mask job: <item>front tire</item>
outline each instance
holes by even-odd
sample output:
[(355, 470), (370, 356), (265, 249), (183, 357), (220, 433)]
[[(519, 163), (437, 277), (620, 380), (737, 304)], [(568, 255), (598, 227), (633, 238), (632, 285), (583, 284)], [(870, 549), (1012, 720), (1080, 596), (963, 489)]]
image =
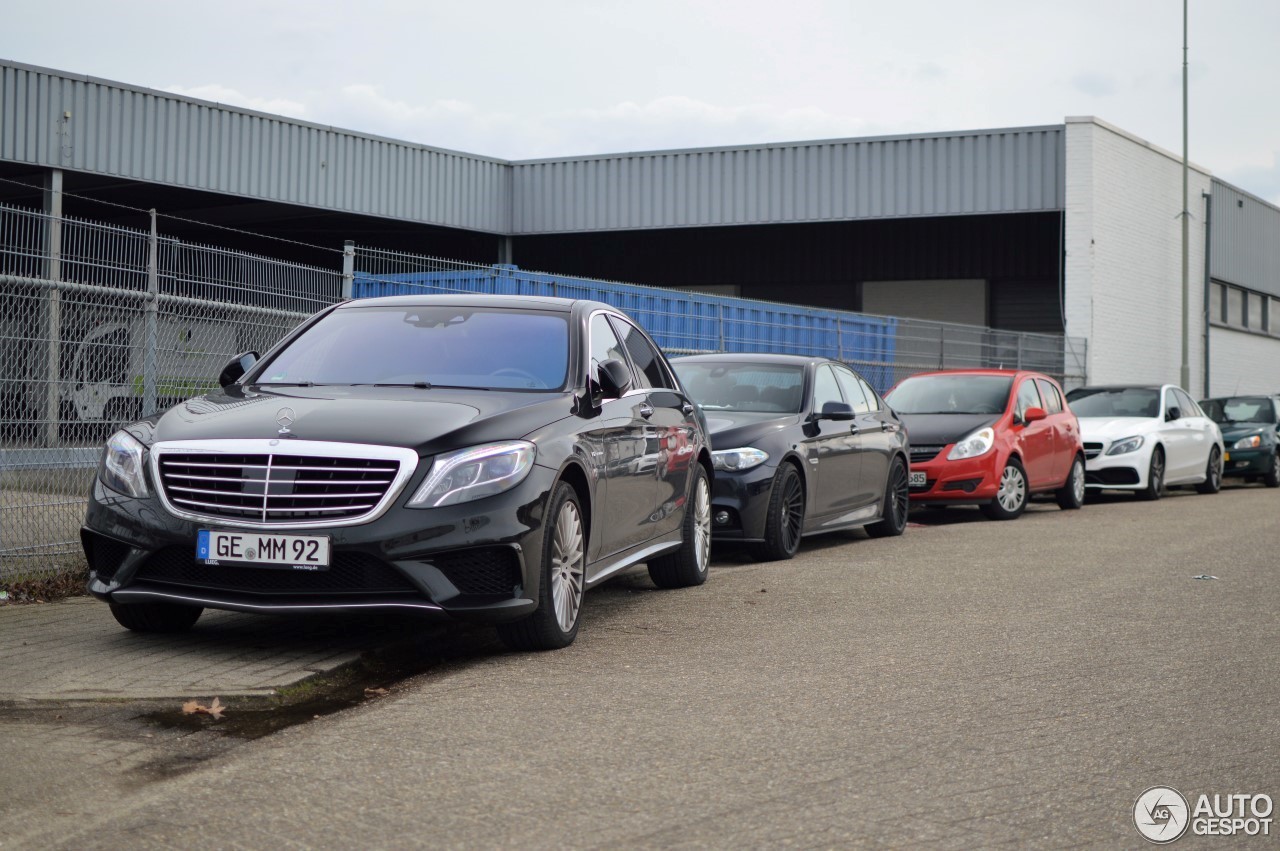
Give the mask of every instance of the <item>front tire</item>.
[(658, 557), (649, 562), (648, 569), (652, 581), (660, 588), (675, 588), (696, 586), (704, 583), (708, 576), (711, 536), (710, 485), (706, 471), (701, 464), (695, 463), (692, 468), (694, 477), (682, 525), (683, 542), (680, 548), (672, 553)]
[(1196, 485), (1196, 490), (1201, 494), (1215, 494), (1220, 491), (1222, 483), (1222, 462), (1221, 453), (1216, 445), (1211, 448), (1206, 467), (1205, 481)]
[(1162, 448), (1157, 446), (1153, 451), (1149, 467), (1147, 488), (1137, 492), (1138, 498), (1147, 501), (1155, 501), (1160, 499), (1163, 494), (1164, 482), (1164, 454)]
[(496, 626), (499, 637), (510, 649), (523, 651), (560, 649), (573, 643), (578, 632), (585, 587), (585, 561), (586, 543), (585, 526), (576, 491), (567, 483), (559, 482), (554, 489), (548, 514), (548, 526), (543, 543), (542, 572), (537, 610), (523, 620)]
[(886, 489), (882, 509), (882, 519), (865, 527), (869, 535), (874, 538), (901, 536), (906, 529), (909, 506), (909, 479), (905, 462), (901, 457), (895, 457), (890, 467), (886, 482)]
[(1266, 487), (1271, 488), (1280, 487), (1280, 448), (1273, 454), (1271, 467), (1269, 472), (1263, 477), (1263, 481)]
[(982, 511), (988, 518), (996, 520), (1012, 520), (1018, 518), (1026, 509), (1029, 491), (1025, 470), (1018, 459), (1010, 457), (1001, 474), (999, 489), (995, 498), (989, 503), (982, 506)]
[(1055, 496), (1058, 506), (1065, 510), (1071, 510), (1080, 509), (1084, 503), (1086, 490), (1085, 467), (1083, 459), (1077, 455), (1074, 459), (1068, 478), (1062, 487), (1056, 491)]
[(794, 465), (784, 462), (776, 474), (772, 485), (764, 532), (764, 541), (752, 549), (757, 560), (764, 561), (787, 560), (793, 558), (798, 550), (803, 532), (806, 506), (805, 502), (804, 485)]
[(188, 631), (202, 615), (203, 607), (189, 606), (163, 602), (153, 602), (126, 604), (110, 602), (109, 606), (112, 614), (118, 624), (132, 631), (146, 633), (178, 633)]

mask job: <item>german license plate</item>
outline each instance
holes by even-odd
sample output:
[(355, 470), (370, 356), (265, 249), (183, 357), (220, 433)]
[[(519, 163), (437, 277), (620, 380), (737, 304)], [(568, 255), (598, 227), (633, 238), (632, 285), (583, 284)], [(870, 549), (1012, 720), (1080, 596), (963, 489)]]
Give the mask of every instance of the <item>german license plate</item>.
[(909, 487), (924, 487), (927, 483), (927, 477), (925, 472), (921, 471), (917, 472), (914, 471), (909, 473)]
[(308, 536), (199, 530), (195, 557), (201, 562), (214, 565), (229, 563), (274, 567), (284, 567), (303, 570), (325, 570), (329, 568), (330, 552), (330, 539), (326, 536)]

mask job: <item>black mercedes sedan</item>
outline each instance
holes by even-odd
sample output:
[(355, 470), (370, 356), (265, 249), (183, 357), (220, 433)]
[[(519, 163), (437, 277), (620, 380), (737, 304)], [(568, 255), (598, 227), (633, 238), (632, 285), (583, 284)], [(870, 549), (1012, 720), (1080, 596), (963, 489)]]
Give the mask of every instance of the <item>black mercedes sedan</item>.
[(507, 645), (521, 650), (566, 647), (577, 635), (585, 590), (642, 561), (658, 587), (698, 586), (708, 573), (712, 464), (703, 419), (651, 339), (624, 314), (606, 304), (561, 299), (481, 296), (401, 296), (343, 302), (305, 321), (260, 360), (251, 352), (230, 361), (219, 380), (222, 388), (125, 427), (107, 440), (81, 536), (90, 567), (89, 592), (108, 603), (118, 623), (134, 631), (169, 632), (188, 629), (206, 608), (253, 612), (408, 610), (493, 622)]
[(874, 537), (901, 535), (905, 528), (909, 501), (907, 436), (895, 414), (867, 382), (844, 364), (820, 358), (764, 354), (714, 354), (676, 358), (671, 362), (685, 387), (707, 416), (715, 475), (712, 497), (713, 532), (717, 540), (747, 542), (761, 560), (789, 559), (796, 553), (802, 536), (862, 526)]

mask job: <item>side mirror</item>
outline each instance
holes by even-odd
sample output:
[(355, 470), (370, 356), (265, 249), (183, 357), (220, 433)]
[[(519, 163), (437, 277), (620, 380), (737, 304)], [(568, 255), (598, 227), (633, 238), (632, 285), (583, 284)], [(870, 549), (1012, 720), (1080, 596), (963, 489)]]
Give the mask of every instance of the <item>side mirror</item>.
[(631, 376), (628, 368), (622, 361), (615, 359), (607, 359), (598, 366), (598, 379), (603, 398), (608, 399), (622, 397), (631, 387)]
[(1033, 406), (1026, 409), (1023, 415), (1024, 422), (1028, 424), (1046, 419), (1048, 413), (1042, 408)]
[(237, 355), (224, 366), (218, 378), (219, 386), (225, 388), (235, 383), (247, 373), (257, 361), (259, 357), (257, 352), (250, 351)]
[(1165, 414), (1165, 420), (1171, 422), (1180, 419), (1181, 415), (1180, 408), (1173, 406), (1168, 408)]
[(855, 419), (855, 413), (853, 409), (848, 403), (829, 401), (824, 404), (820, 413), (817, 418), (836, 421), (846, 421)]

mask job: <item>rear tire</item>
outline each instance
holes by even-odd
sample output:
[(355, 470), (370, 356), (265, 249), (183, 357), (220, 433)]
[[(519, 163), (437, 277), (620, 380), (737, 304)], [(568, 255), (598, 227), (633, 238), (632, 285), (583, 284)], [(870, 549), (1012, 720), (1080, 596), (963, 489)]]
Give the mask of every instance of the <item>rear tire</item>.
[(1263, 477), (1263, 481), (1266, 487), (1271, 488), (1280, 487), (1280, 448), (1273, 454), (1271, 467), (1269, 472)]
[(667, 589), (702, 585), (708, 577), (711, 536), (710, 486), (706, 472), (701, 464), (694, 463), (692, 467), (694, 480), (690, 489), (690, 498), (686, 506), (682, 527), (683, 542), (680, 548), (674, 552), (654, 559), (647, 564), (651, 579), (658, 587)]
[(118, 624), (132, 631), (146, 633), (176, 633), (188, 631), (202, 615), (203, 607), (189, 606), (163, 602), (151, 602), (127, 604), (110, 602), (109, 606), (112, 614)]
[(901, 536), (906, 529), (909, 506), (909, 479), (905, 462), (899, 457), (895, 457), (890, 467), (886, 482), (886, 488), (882, 508), (882, 519), (865, 527), (868, 534), (874, 538)]
[(776, 473), (772, 485), (765, 525), (763, 543), (754, 546), (752, 552), (758, 561), (790, 560), (798, 550), (803, 532), (805, 516), (805, 502), (804, 485), (794, 465), (784, 461)]
[(1063, 486), (1055, 492), (1055, 498), (1059, 507), (1065, 510), (1072, 510), (1079, 509), (1083, 506), (1086, 492), (1085, 467), (1083, 459), (1077, 455), (1074, 459), (1067, 479)]
[(990, 502), (981, 506), (981, 510), (988, 518), (996, 520), (1014, 520), (1025, 511), (1029, 495), (1029, 489), (1024, 468), (1016, 458), (1011, 457), (1007, 462), (1001, 474), (1000, 487), (996, 497)]
[(1162, 448), (1158, 446), (1153, 451), (1149, 467), (1147, 487), (1136, 494), (1139, 499), (1147, 501), (1156, 501), (1162, 497), (1164, 488), (1164, 454)]
[(1211, 448), (1206, 467), (1205, 481), (1195, 486), (1197, 491), (1201, 494), (1215, 494), (1220, 491), (1222, 483), (1222, 461), (1221, 452), (1216, 445)]
[(534, 651), (560, 649), (573, 643), (578, 632), (584, 595), (586, 538), (585, 527), (576, 491), (567, 482), (559, 482), (553, 491), (543, 544), (542, 570), (537, 609), (527, 617), (515, 622), (497, 625), (498, 636), (511, 650)]

